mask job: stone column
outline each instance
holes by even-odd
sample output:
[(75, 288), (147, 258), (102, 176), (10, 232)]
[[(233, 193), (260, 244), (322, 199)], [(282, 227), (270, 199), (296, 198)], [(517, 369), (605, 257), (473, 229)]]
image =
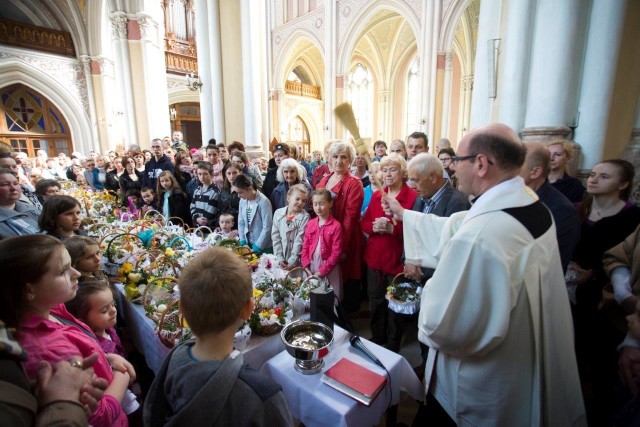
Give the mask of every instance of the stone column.
[(517, 132), (520, 132), (524, 125), (524, 121), (527, 92), (527, 85), (529, 78), (529, 69), (531, 61), (531, 49), (533, 26), (533, 21), (531, 17), (535, 12), (535, 0), (523, 0), (509, 3), (506, 20), (506, 27), (504, 36), (501, 42), (503, 62), (501, 70), (501, 77), (499, 81), (497, 94), (499, 101), (498, 121), (508, 125)]
[(380, 90), (378, 93), (378, 125), (377, 129), (374, 129), (374, 134), (371, 135), (371, 141), (369, 147), (373, 149), (373, 144), (376, 140), (381, 139), (388, 141), (392, 134), (391, 129), (391, 90)]
[[(324, 58), (325, 62), (324, 91), (324, 120), (325, 136), (326, 140), (336, 138), (339, 134), (335, 124), (337, 123), (333, 109), (342, 102), (342, 94), (344, 79), (341, 75), (341, 85), (338, 87), (338, 75), (336, 74), (337, 46), (337, 2), (333, 1), (326, 1), (324, 5), (325, 39), (325, 51)], [(338, 92), (340, 92), (340, 96), (338, 99)]]
[(536, 6), (530, 71), (524, 125), (522, 132), (523, 140), (538, 140), (563, 139), (570, 135), (572, 126), (576, 124), (579, 88), (582, 72), (582, 63), (590, 5), (591, 1), (579, 0), (567, 0), (560, 2), (553, 0), (539, 0)]
[(257, 56), (258, 51), (255, 48), (254, 36), (257, 25), (258, 14), (251, 0), (241, 0), (241, 8), (240, 12), (241, 22), (243, 94), (244, 106), (244, 130), (246, 151), (252, 154), (262, 151), (262, 145), (260, 140), (261, 118), (258, 110), (260, 98), (257, 95), (257, 84), (259, 80), (259, 63)]
[[(589, 169), (605, 157), (618, 157), (623, 148), (624, 141), (609, 140), (608, 131), (613, 126), (610, 122), (611, 118), (614, 91), (618, 67), (623, 66), (620, 62), (620, 48), (626, 5), (626, 1), (620, 1), (594, 0), (589, 25), (589, 35), (586, 47), (578, 108), (580, 113), (578, 125), (575, 131), (575, 141), (581, 146), (583, 155), (582, 169)], [(611, 145), (610, 154), (605, 155), (605, 141)], [(613, 146), (618, 142), (617, 151)], [(631, 116), (627, 125), (631, 125)]]
[[(490, 80), (494, 75), (488, 71), (494, 67), (490, 62), (492, 57), (489, 49), (494, 45), (489, 46), (490, 41), (500, 38), (501, 19), (502, 12), (501, 8), (504, 1), (500, 0), (482, 0), (480, 6), (479, 23), (473, 75), (463, 76), (463, 83), (466, 87), (470, 85), (473, 92), (471, 108), (471, 115), (472, 121), (465, 120), (462, 113), (460, 117), (461, 121), (460, 129), (462, 135), (469, 130), (493, 121), (494, 116), (493, 112), (495, 101), (489, 92)], [(471, 92), (467, 95), (471, 98)]]
[(170, 136), (171, 134), (165, 59), (164, 55), (164, 42), (161, 31), (163, 27), (161, 9), (156, 5), (153, 9), (136, 14), (136, 19), (129, 21), (130, 27), (138, 28), (138, 33), (135, 38), (130, 30), (129, 44), (132, 64), (140, 63), (132, 68), (132, 80), (138, 92), (135, 92), (135, 103), (139, 119), (138, 124), (138, 130), (139, 140), (147, 142), (156, 137)]
[[(127, 41), (128, 32), (127, 28), (128, 22), (125, 12), (118, 11), (111, 14), (110, 21), (113, 39), (115, 74), (115, 78), (117, 90), (114, 98), (118, 101), (113, 104), (113, 111), (114, 115), (119, 116), (123, 129), (123, 136), (127, 144), (141, 144), (145, 148), (151, 141), (138, 141), (136, 130), (137, 130), (136, 112), (134, 103), (128, 40)], [(109, 119), (109, 112), (106, 112), (106, 119)], [(117, 126), (120, 123), (113, 123)]]
[(203, 85), (200, 92), (200, 109), (203, 146), (206, 145), (211, 138), (215, 138), (217, 142), (225, 142), (225, 123), (224, 119), (222, 73), (221, 58), (220, 27), (219, 0), (196, 0), (196, 43), (198, 59), (198, 73)]
[(471, 112), (472, 98), (474, 87), (474, 76), (465, 76), (462, 80), (463, 91), (464, 95), (461, 111), (460, 118), (461, 122), (460, 123), (461, 134), (459, 136), (458, 140), (460, 141), (463, 136), (470, 130), (470, 116)]
[(421, 35), (419, 35), (418, 46), (418, 53), (420, 60), (420, 80), (421, 84), (420, 93), (423, 95), (420, 103), (420, 116), (426, 123), (423, 130), (428, 136), (430, 140), (433, 140), (435, 110), (434, 106), (435, 102), (434, 96), (436, 85), (437, 51), (437, 43), (439, 31), (441, 24), (441, 14), (442, 2), (436, 1), (429, 1), (423, 4)]
[[(444, 80), (443, 85), (442, 108), (442, 117), (440, 137), (449, 137), (448, 133), (450, 125), (450, 115), (451, 93), (452, 84), (453, 64), (453, 52), (449, 51), (444, 53)], [(433, 141), (432, 146), (435, 147), (437, 141)]]

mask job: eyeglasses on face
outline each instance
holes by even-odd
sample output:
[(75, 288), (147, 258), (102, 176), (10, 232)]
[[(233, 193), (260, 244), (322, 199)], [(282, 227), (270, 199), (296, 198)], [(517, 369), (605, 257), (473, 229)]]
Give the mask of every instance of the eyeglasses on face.
[[(479, 153), (475, 154), (466, 156), (451, 156), (452, 164), (456, 165), (460, 162), (467, 160), (471, 160), (471, 159), (475, 160), (475, 158), (481, 154)], [(487, 162), (491, 165), (493, 165), (493, 162), (489, 159), (487, 157)]]

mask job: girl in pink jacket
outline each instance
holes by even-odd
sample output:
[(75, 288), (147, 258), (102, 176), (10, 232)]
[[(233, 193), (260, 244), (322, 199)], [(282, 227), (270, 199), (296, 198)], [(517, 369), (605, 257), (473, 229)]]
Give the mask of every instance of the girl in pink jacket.
[(342, 301), (343, 295), (340, 261), (342, 250), (342, 225), (331, 215), (332, 199), (332, 193), (325, 188), (314, 191), (312, 198), (313, 209), (317, 217), (309, 221), (306, 226), (301, 258), (302, 266), (311, 274), (327, 279), (339, 300)]

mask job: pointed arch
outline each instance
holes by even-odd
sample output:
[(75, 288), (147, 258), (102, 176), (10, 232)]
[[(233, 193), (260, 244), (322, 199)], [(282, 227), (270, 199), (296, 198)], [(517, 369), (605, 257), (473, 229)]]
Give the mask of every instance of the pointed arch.
[(452, 4), (447, 9), (444, 14), (440, 33), (440, 37), (438, 41), (438, 51), (442, 52), (451, 50), (452, 43), (455, 36), (456, 28), (461, 17), (469, 4), (472, 0), (454, 0)]
[[(409, 24), (411, 29), (418, 44), (419, 44), (420, 25), (412, 10), (403, 2), (384, 0), (380, 0), (371, 2), (361, 9), (352, 26), (346, 32), (343, 45), (338, 49), (337, 64), (337, 74), (348, 74), (349, 69), (353, 52), (362, 34), (364, 29), (368, 24), (371, 18), (378, 12), (382, 10), (388, 10), (398, 14)], [(419, 51), (421, 46), (418, 46)]]
[[(284, 87), (284, 83), (288, 74), (288, 68), (298, 59), (293, 57), (292, 62), (288, 60), (298, 44), (305, 41), (311, 43), (318, 50), (324, 62), (325, 55), (324, 50), (322, 45), (315, 35), (309, 31), (301, 29), (298, 29), (291, 34), (288, 38), (275, 61), (275, 67), (273, 77), (273, 84), (276, 88), (280, 88)], [(318, 80), (322, 88), (324, 76), (320, 76)]]
[(0, 62), (0, 88), (16, 84), (22, 84), (44, 95), (55, 105), (65, 118), (69, 126), (74, 149), (81, 152), (87, 153), (98, 148), (97, 138), (94, 137), (90, 120), (80, 101), (60, 83), (39, 69), (23, 61), (13, 58)]
[(317, 149), (321, 149), (321, 145), (323, 144), (325, 139), (324, 134), (324, 130), (322, 129), (322, 125), (318, 120), (313, 110), (306, 104), (298, 104), (297, 106), (287, 113), (284, 123), (288, 125), (296, 116), (300, 116), (306, 125), (311, 143), (311, 150)]

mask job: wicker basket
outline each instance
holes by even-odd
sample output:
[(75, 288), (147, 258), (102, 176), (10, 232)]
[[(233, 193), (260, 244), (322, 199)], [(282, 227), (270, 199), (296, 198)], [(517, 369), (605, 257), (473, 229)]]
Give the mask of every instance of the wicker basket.
[(157, 333), (160, 340), (166, 347), (173, 348), (178, 343), (184, 332), (184, 320), (179, 308), (179, 299), (169, 305), (162, 314), (159, 320), (157, 328)]
[[(252, 316), (258, 316), (257, 324), (256, 322), (252, 328), (252, 329), (257, 335), (264, 336), (270, 336), (279, 333), (285, 326), (279, 322), (266, 325), (262, 325), (260, 322), (260, 314), (266, 307), (261, 307), (260, 302), (267, 293), (275, 291), (275, 288), (267, 288), (260, 296), (256, 298), (255, 307)], [(281, 309), (285, 310), (286, 306)]]
[[(159, 323), (161, 319), (162, 313), (158, 314), (155, 310), (157, 304), (158, 300), (162, 301), (166, 300), (165, 305), (167, 305), (167, 309), (177, 300), (174, 296), (172, 286), (168, 287), (158, 283), (159, 282), (169, 281), (172, 285), (178, 282), (174, 277), (160, 277), (149, 281), (146, 286), (142, 295), (141, 301), (146, 313), (147, 317), (151, 318), (154, 322)], [(155, 300), (156, 304), (152, 304)]]
[(416, 288), (417, 296), (416, 300), (410, 301), (402, 301), (393, 299), (388, 291), (385, 297), (388, 301), (388, 305), (389, 309), (397, 313), (410, 315), (418, 312), (420, 308), (420, 291), (421, 287), (418, 283), (408, 280), (402, 273), (395, 276), (391, 283), (394, 286)]

